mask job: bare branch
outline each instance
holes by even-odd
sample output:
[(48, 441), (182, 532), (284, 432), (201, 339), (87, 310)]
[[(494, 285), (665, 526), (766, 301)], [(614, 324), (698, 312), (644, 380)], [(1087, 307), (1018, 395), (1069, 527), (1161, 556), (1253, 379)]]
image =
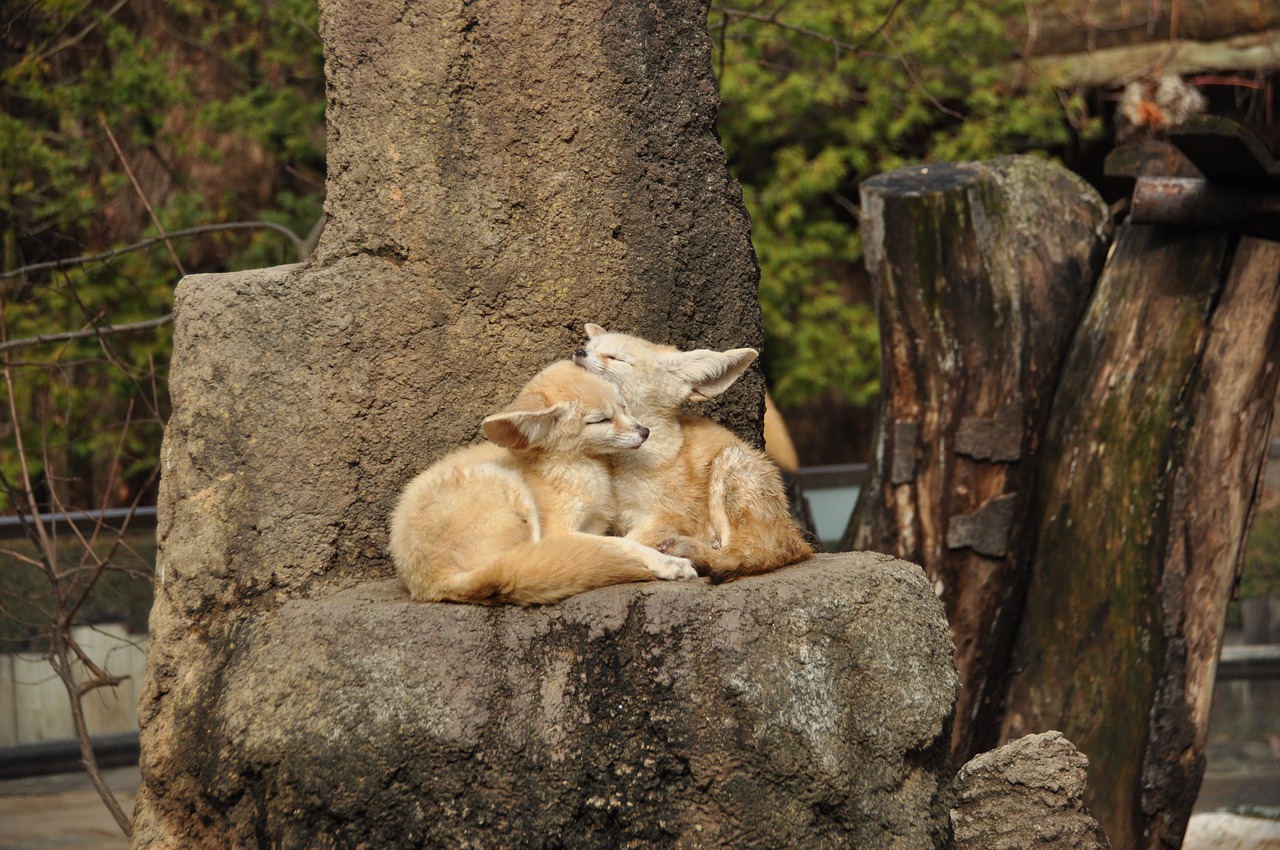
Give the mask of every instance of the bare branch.
[(129, 1), (127, 0), (117, 0), (116, 4), (102, 15), (96, 17), (80, 31), (36, 55), (22, 60), (26, 62), (43, 62), (55, 54), (76, 45), (86, 37), (104, 21), (111, 17)]
[(766, 13), (731, 8), (712, 4), (710, 9), (721, 14), (727, 18), (739, 18), (763, 23), (816, 40), (834, 47), (838, 51), (859, 52), (888, 26), (901, 5), (902, 0), (895, 0), (877, 26), (855, 43), (845, 41), (809, 28), (785, 23), (777, 18), (782, 8)]
[(198, 226), (170, 232), (162, 236), (151, 237), (120, 248), (98, 253), (71, 258), (46, 261), (23, 266), (7, 272), (0, 272), (0, 280), (17, 277), (34, 272), (50, 269), (61, 269), (107, 260), (172, 239), (226, 230), (249, 229), (267, 229), (276, 231), (289, 239), (297, 253), (299, 261), (305, 260), (309, 253), (302, 238), (289, 228), (276, 222), (260, 220)]
[(825, 34), (810, 28), (785, 23), (777, 19), (778, 9), (768, 14), (724, 7), (713, 4), (710, 8), (728, 18), (737, 18), (751, 20), (771, 25), (783, 30), (796, 33), (832, 46), (839, 50), (857, 51), (859, 46)]
[(114, 794), (103, 778), (94, 751), (83, 709), (82, 694), (79, 684), (75, 681), (70, 659), (72, 641), (69, 631), (54, 630), (50, 661), (62, 682), (70, 700), (75, 733), (80, 745), (81, 761), (93, 785), (119, 827), (126, 837), (132, 836), (130, 818), (125, 814)]
[[(150, 202), (138, 181), (129, 163), (102, 113), (97, 116), (100, 125), (107, 136), (135, 190), (141, 200), (157, 230), (164, 236), (165, 232), (164, 228), (156, 215)], [(165, 237), (164, 242), (175, 265), (181, 274), (185, 276), (186, 272), (169, 239)]]
[(0, 352), (45, 344), (153, 329), (169, 324), (173, 321), (173, 314), (169, 313), (158, 318), (120, 325), (96, 326), (87, 329), (49, 334), (0, 342)]
[[(54, 550), (41, 516), (30, 478), (30, 468), (19, 422), (19, 413), (16, 407), (16, 394), (13, 379), (13, 369), (6, 354), (0, 361), (6, 386), (13, 437), (18, 458), (24, 499), (31, 518), (29, 529), (33, 534), (38, 546), (46, 561)], [(0, 297), (0, 343), (7, 342), (7, 324), (4, 307), (4, 300)], [(45, 567), (49, 572), (51, 581), (56, 581), (52, 563), (46, 563)], [(14, 503), (21, 512), (21, 503), (14, 499)], [(8, 487), (11, 492), (16, 488)]]

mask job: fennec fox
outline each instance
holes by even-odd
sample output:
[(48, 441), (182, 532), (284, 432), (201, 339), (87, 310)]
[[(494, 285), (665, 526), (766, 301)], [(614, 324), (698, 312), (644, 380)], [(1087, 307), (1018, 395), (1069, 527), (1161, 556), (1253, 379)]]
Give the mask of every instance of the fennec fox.
[(650, 431), (628, 414), (614, 386), (562, 360), (537, 374), (506, 409), (485, 419), (482, 428), (488, 442), (454, 451), (409, 482), (391, 518), (389, 548), (398, 573), (414, 600), (484, 603), (549, 604), (586, 590), (624, 582), (695, 577), (689, 560), (665, 554), (630, 540), (603, 536), (613, 521), (613, 488), (605, 457), (636, 451), (647, 439)]
[(687, 400), (701, 401), (719, 395), (735, 382), (758, 356), (754, 349), (682, 351), (625, 334), (611, 333), (594, 324), (585, 325), (589, 341), (575, 353), (573, 362), (616, 383), (632, 412), (650, 427), (650, 437), (639, 451), (611, 458), (617, 502), (616, 532), (638, 542), (689, 559), (715, 583), (769, 571), (808, 558), (814, 551), (792, 520), (779, 470), (760, 452), (752, 448), (728, 430), (702, 417), (679, 414), (680, 405)]

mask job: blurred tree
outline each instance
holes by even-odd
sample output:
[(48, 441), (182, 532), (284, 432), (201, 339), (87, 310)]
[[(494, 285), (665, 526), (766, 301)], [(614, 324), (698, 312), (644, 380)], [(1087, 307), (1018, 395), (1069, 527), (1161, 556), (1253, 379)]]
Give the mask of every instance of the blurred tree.
[[(0, 419), (0, 511), (20, 514), (30, 541), (0, 546), (0, 613), (6, 638), (39, 646), (66, 689), (85, 767), (112, 815), (127, 835), (130, 823), (97, 769), (82, 704), (88, 693), (120, 682), (83, 651), (73, 627), (96, 618), (101, 597), (150, 579), (151, 559), (136, 554), (126, 533), (138, 504), (154, 497), (160, 438), (167, 412), (168, 319), (174, 283), (182, 274), (272, 265), (301, 258), (302, 238), (319, 218), (324, 182), (323, 72), (315, 0), (231, 0), (221, 4), (152, 0), (21, 0), (0, 6), (0, 370), (4, 414)], [(50, 513), (127, 505), (120, 520), (65, 527), (50, 519)], [(262, 219), (252, 228), (209, 229), (208, 225)]]

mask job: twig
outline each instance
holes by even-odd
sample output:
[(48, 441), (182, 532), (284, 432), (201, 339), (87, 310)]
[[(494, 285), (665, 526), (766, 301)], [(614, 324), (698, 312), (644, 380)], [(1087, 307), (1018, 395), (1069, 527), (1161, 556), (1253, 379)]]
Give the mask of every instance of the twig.
[(125, 814), (113, 792), (102, 777), (93, 748), (83, 709), (82, 694), (71, 667), (68, 642), (72, 642), (69, 633), (55, 630), (51, 655), (50, 659), (69, 696), (74, 729), (80, 746), (81, 762), (93, 785), (119, 827), (127, 838), (131, 836), (131, 825), (129, 817)]
[[(929, 91), (917, 74), (909, 61), (902, 54), (896, 54), (896, 60), (906, 73), (914, 85), (933, 106), (943, 113), (958, 120), (965, 120), (966, 116), (946, 106)], [(886, 39), (892, 47), (893, 42), (887, 35)]]
[[(767, 24), (814, 39), (834, 47), (838, 51), (858, 52), (888, 26), (901, 4), (903, 0), (894, 0), (877, 26), (855, 43), (848, 42), (806, 27), (784, 23), (777, 17), (782, 9), (776, 9), (768, 14), (757, 12), (730, 8), (712, 4), (710, 9), (721, 14), (726, 18), (741, 18)], [(722, 31), (728, 28), (722, 24)]]
[(257, 220), (199, 226), (170, 232), (162, 236), (152, 237), (120, 248), (93, 254), (64, 259), (39, 262), (0, 273), (0, 279), (14, 278), (33, 272), (51, 269), (60, 269), (109, 259), (172, 239), (225, 230), (248, 229), (269, 229), (280, 233), (288, 238), (297, 252), (299, 261), (305, 260), (308, 254), (304, 240), (288, 227), (271, 221)]
[(186, 272), (171, 243), (165, 234), (165, 230), (155, 213), (153, 208), (135, 175), (129, 163), (109, 126), (103, 113), (98, 113), (98, 121), (116, 153), (135, 190), (148, 213), (153, 223), (164, 239), (165, 244), (176, 267), (182, 275), (186, 277)]
[(820, 41), (838, 49), (856, 51), (858, 46), (810, 28), (785, 23), (777, 19), (777, 10), (768, 14), (759, 13), (719, 6), (714, 4), (709, 8), (728, 17), (741, 18), (764, 23)]
[[(47, 554), (53, 548), (40, 513), (30, 478), (30, 470), (16, 407), (16, 397), (12, 368), (8, 357), (4, 356), (0, 361), (7, 390), (13, 437), (18, 457), (24, 500), (31, 517), (30, 530), (41, 551)], [(7, 323), (5, 315), (4, 300), (0, 297), (0, 343), (7, 343)], [(22, 507), (15, 499), (15, 505), (21, 513)], [(46, 565), (46, 569), (52, 569), (51, 565)], [(50, 573), (51, 581), (56, 577)]]
[(884, 17), (878, 25), (855, 45), (854, 50), (860, 50), (868, 43), (885, 29), (891, 21), (901, 4), (903, 0), (894, 0)]
[(32, 57), (24, 58), (23, 62), (42, 62), (53, 55), (77, 44), (86, 37), (104, 21), (112, 16), (129, 1), (127, 0), (119, 0), (114, 6), (103, 14), (97, 16), (79, 32), (72, 36)]
[(96, 326), (82, 330), (48, 334), (0, 342), (0, 352), (51, 343), (96, 337), (151, 329), (170, 324), (174, 318), (172, 312), (158, 318), (120, 325)]

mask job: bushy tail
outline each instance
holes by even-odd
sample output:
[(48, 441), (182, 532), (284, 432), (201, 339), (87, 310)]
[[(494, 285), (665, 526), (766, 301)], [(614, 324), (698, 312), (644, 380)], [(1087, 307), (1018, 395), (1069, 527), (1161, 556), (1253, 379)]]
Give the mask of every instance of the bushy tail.
[(793, 519), (787, 501), (785, 489), (777, 468), (760, 453), (736, 445), (723, 450), (712, 464), (710, 494), (710, 515), (724, 544), (717, 550), (695, 542), (690, 546), (695, 552), (674, 552), (689, 557), (702, 566), (713, 584), (768, 572), (806, 559), (814, 553), (813, 548)]
[(572, 533), (520, 544), (508, 549), (481, 566), (453, 575), (439, 585), (439, 600), (469, 603), (537, 605), (553, 603), (587, 590), (621, 583), (652, 580), (656, 577), (637, 556), (618, 543), (617, 539), (580, 533)]

